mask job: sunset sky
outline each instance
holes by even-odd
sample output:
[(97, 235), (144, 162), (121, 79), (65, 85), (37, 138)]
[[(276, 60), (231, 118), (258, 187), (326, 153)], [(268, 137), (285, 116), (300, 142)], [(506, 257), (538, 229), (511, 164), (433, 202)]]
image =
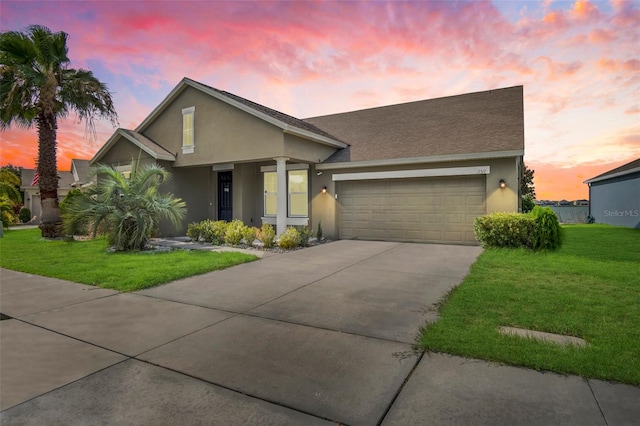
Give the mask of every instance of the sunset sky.
[[(69, 33), (71, 67), (88, 68), (112, 90), (121, 128), (134, 129), (184, 76), (241, 96), (300, 118), (517, 85), (525, 85), (525, 163), (534, 170), (537, 199), (588, 199), (588, 188), (582, 181), (640, 157), (640, 1), (447, 1), (393, 2), (139, 1), (0, 1), (0, 30), (22, 30), (33, 23)], [(58, 166), (69, 170), (71, 158), (90, 158), (115, 130), (107, 121), (98, 123), (98, 140), (85, 139), (85, 127), (71, 116), (58, 125)], [(1, 133), (0, 164), (33, 167), (37, 152), (36, 130), (11, 129)]]

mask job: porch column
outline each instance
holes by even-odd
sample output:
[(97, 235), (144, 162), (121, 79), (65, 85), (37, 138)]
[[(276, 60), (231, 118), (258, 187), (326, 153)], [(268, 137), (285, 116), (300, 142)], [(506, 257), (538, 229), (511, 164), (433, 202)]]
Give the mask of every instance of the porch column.
[(274, 159), (277, 163), (276, 169), (277, 175), (277, 201), (276, 220), (277, 236), (280, 236), (286, 230), (287, 210), (287, 184), (286, 161), (290, 158), (284, 157), (275, 157)]

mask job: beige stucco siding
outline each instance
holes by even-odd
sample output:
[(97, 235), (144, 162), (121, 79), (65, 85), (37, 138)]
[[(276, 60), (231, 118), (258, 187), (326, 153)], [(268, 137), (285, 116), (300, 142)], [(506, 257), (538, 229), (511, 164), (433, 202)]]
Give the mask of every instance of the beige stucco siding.
[(290, 134), (284, 134), (284, 156), (289, 158), (294, 161), (302, 162), (315, 163), (321, 162), (325, 160), (335, 152), (336, 148), (321, 144)]
[(155, 160), (147, 153), (123, 137), (121, 137), (102, 157), (99, 163), (111, 166), (119, 166), (131, 164), (132, 161), (135, 161), (142, 165), (155, 163)]
[[(313, 173), (311, 194), (312, 226), (315, 231), (319, 222), (321, 221), (325, 236), (329, 238), (338, 238), (339, 234), (338, 223), (340, 204), (342, 200), (340, 194), (340, 185), (332, 180), (332, 174), (424, 169), (455, 168), (477, 166), (490, 166), (490, 174), (483, 175), (484, 201), (484, 213), (490, 213), (500, 211), (517, 212), (519, 208), (518, 191), (518, 158), (514, 157), (505, 158), (436, 163), (379, 167), (353, 168), (348, 168), (336, 170), (323, 170), (321, 177)], [(507, 187), (503, 189), (499, 188), (499, 182), (502, 178), (506, 181)], [(327, 194), (321, 194), (322, 186), (327, 186)]]
[(214, 200), (210, 183), (210, 171), (208, 167), (181, 168), (172, 168), (169, 162), (161, 162), (160, 164), (172, 174), (171, 179), (162, 185), (161, 192), (166, 193), (171, 193), (180, 198), (186, 203), (187, 209), (187, 213), (181, 227), (177, 230), (168, 222), (162, 222), (160, 226), (160, 234), (164, 236), (176, 236), (185, 235), (189, 223), (198, 222), (210, 218), (210, 205)]
[[(253, 161), (284, 155), (284, 147), (282, 130), (271, 124), (188, 86), (142, 133), (176, 156), (174, 167)], [(182, 154), (182, 109), (195, 106), (194, 143), (194, 153)]]

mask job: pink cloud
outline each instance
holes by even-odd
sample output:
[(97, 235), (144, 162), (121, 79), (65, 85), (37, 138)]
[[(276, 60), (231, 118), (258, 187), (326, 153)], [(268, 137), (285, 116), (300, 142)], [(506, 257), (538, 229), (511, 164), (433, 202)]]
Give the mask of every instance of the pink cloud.
[(609, 43), (615, 39), (615, 34), (612, 30), (606, 29), (597, 29), (588, 34), (588, 38), (589, 42), (594, 43)]
[(584, 21), (589, 20), (596, 20), (602, 17), (602, 15), (599, 10), (594, 4), (587, 0), (577, 0), (574, 4), (571, 13), (575, 19)]
[(547, 70), (549, 79), (554, 80), (564, 79), (572, 76), (576, 74), (583, 66), (582, 62), (578, 61), (567, 63), (553, 61), (551, 58), (543, 56), (536, 59), (545, 63)]

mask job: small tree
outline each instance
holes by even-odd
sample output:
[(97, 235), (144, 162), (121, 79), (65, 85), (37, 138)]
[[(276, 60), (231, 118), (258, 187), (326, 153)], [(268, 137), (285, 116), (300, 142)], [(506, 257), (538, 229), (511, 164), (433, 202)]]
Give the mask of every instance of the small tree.
[(522, 174), (520, 182), (520, 191), (522, 197), (530, 196), (532, 200), (536, 199), (535, 187), (533, 182), (535, 170), (529, 169), (524, 163), (523, 165)]
[(98, 184), (82, 195), (72, 198), (65, 207), (64, 221), (67, 232), (72, 232), (79, 224), (88, 219), (90, 223), (90, 232), (95, 236), (100, 227), (106, 228), (110, 243), (119, 251), (128, 251), (141, 250), (147, 247), (152, 232), (157, 229), (160, 220), (167, 219), (178, 229), (186, 213), (186, 203), (170, 194), (159, 194), (159, 186), (170, 178), (169, 172), (157, 165), (138, 167), (133, 161), (129, 179), (113, 168), (105, 166), (99, 166), (96, 172), (98, 176)]

